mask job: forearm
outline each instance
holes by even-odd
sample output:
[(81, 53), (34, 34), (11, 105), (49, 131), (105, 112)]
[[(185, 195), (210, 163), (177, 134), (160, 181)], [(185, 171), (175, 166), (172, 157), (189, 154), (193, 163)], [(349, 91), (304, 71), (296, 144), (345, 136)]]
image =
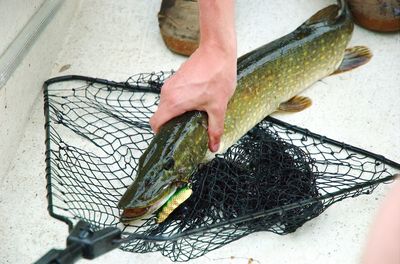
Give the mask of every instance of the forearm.
[(227, 53), (228, 56), (236, 58), (236, 42), (235, 21), (234, 0), (199, 0), (200, 37), (200, 47), (209, 47), (218, 48)]

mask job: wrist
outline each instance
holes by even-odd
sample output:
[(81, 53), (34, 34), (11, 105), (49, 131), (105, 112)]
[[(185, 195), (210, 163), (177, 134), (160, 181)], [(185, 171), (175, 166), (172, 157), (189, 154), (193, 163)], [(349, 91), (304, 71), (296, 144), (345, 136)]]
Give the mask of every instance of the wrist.
[(237, 51), (236, 40), (234, 37), (233, 40), (227, 41), (219, 41), (211, 39), (203, 40), (205, 41), (200, 41), (199, 46), (199, 51), (208, 54), (214, 55), (223, 56), (223, 58), (230, 60), (235, 60), (236, 62), (237, 56)]

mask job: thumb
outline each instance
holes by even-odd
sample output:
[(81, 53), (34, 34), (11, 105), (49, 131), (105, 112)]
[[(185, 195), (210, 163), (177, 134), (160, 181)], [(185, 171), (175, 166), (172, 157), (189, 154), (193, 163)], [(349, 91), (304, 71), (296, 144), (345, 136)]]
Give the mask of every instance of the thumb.
[(220, 144), (221, 136), (223, 135), (224, 129), (224, 121), (226, 109), (226, 107), (223, 107), (219, 106), (207, 111), (208, 117), (208, 125), (209, 149), (213, 152), (214, 152), (218, 151)]

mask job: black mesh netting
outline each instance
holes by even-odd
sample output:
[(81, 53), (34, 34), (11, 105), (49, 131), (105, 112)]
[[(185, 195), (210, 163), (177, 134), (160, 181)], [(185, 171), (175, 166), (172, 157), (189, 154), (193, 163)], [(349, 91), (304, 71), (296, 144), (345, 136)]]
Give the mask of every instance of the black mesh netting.
[(49, 210), (51, 215), (70, 224), (81, 219), (87, 221), (96, 230), (109, 226), (116, 226), (123, 229), (122, 250), (140, 253), (158, 251), (176, 261), (183, 261), (195, 258), (255, 231), (270, 231), (280, 234), (293, 232), (307, 221), (317, 216), (332, 204), (343, 199), (369, 193), (381, 182), (389, 182), (400, 165), (375, 154), (335, 141), (269, 117), (260, 123), (224, 154), (201, 166), (193, 178), (193, 195), (184, 203), (162, 224), (156, 224), (153, 217), (129, 226), (122, 225), (119, 220), (120, 212), (116, 206), (120, 198), (135, 177), (137, 161), (153, 136), (148, 121), (156, 107), (160, 88), (168, 73), (136, 75), (121, 83), (78, 76), (68, 76), (51, 79), (45, 83), (45, 105), (47, 136), (47, 167)]

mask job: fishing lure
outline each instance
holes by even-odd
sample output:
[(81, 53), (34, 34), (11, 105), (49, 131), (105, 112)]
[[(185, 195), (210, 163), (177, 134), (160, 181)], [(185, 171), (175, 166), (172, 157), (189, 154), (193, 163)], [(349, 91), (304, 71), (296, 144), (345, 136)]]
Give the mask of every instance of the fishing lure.
[(161, 208), (157, 214), (156, 221), (157, 224), (159, 224), (166, 220), (171, 213), (180, 205), (188, 199), (191, 195), (193, 191), (192, 190), (189, 186), (185, 186), (176, 192), (171, 197)]

